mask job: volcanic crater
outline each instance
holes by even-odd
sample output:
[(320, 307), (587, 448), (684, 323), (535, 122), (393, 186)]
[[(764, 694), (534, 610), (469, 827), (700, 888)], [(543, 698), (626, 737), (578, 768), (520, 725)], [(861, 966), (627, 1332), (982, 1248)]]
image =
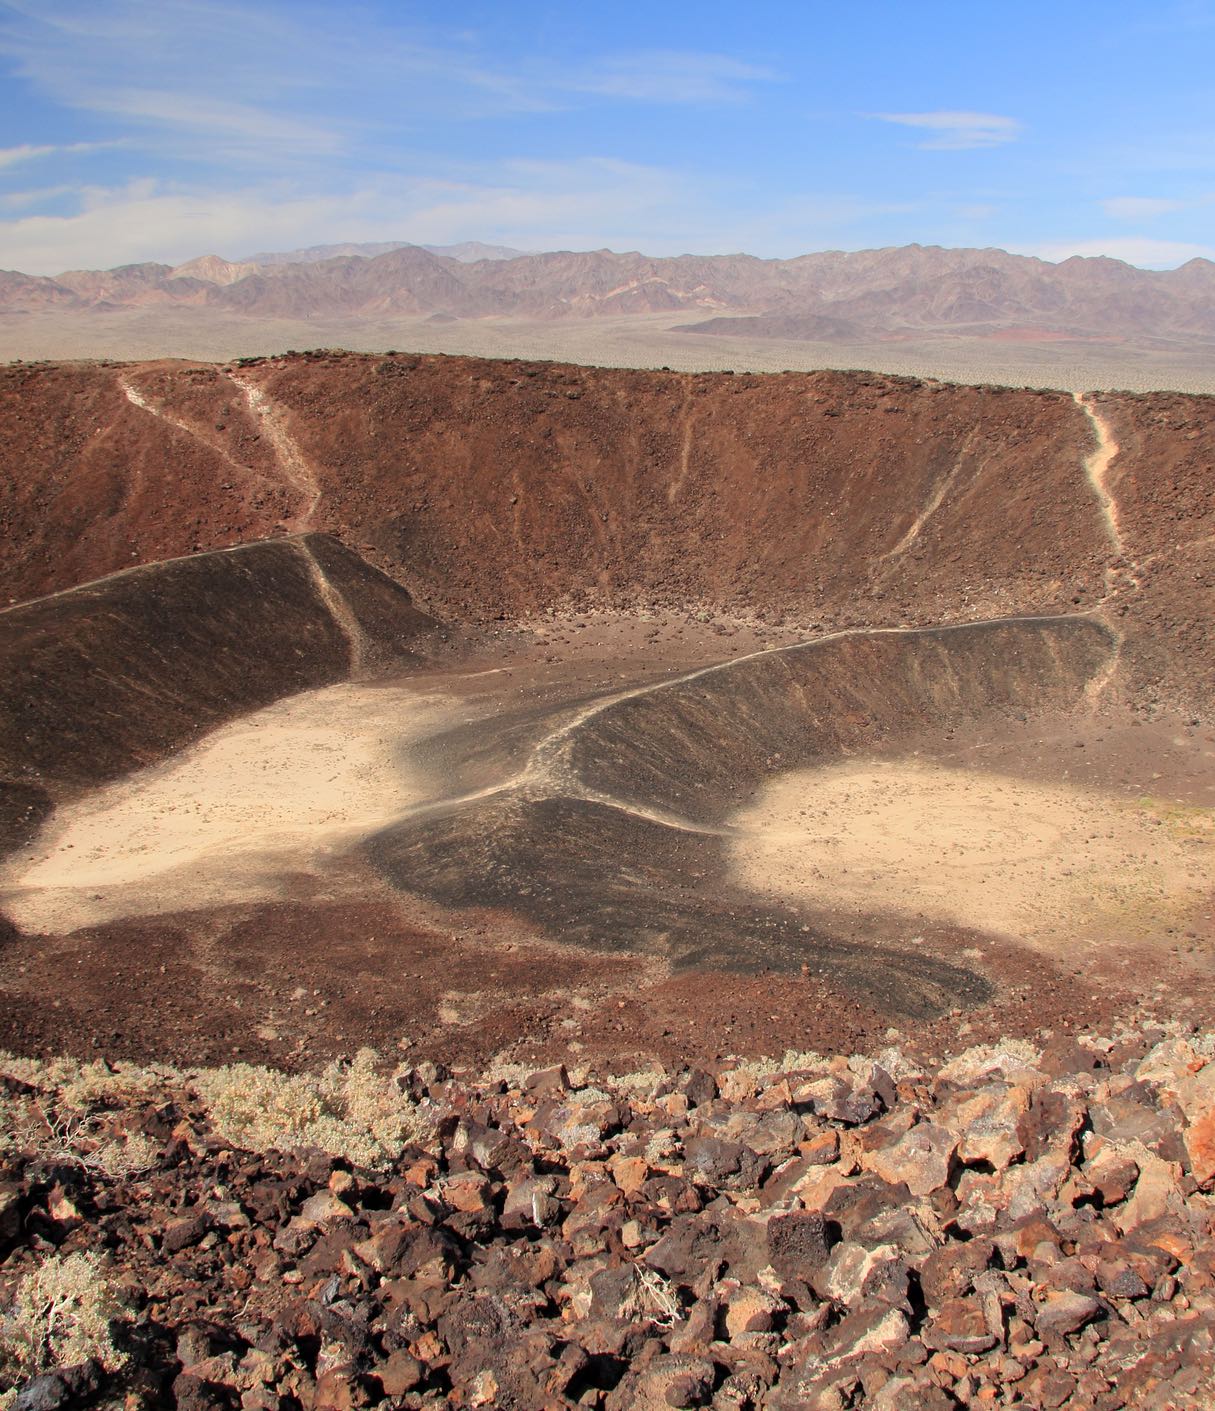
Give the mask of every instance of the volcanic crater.
[(840, 372), (749, 376), (627, 371), (461, 358), (318, 352), (230, 364), (34, 364), (0, 370), (2, 588), (11, 605), (0, 614), (0, 1047), (199, 1061), (239, 1057), (300, 1067), (361, 1042), (471, 1060), (575, 1053), (603, 1060), (858, 1048), (894, 1030), (939, 1037), (1109, 1023), (1112, 1012), (1208, 1005), (1215, 985), (1215, 726), (1210, 713), (1215, 605), (1215, 399), (1177, 394), (1061, 394)]

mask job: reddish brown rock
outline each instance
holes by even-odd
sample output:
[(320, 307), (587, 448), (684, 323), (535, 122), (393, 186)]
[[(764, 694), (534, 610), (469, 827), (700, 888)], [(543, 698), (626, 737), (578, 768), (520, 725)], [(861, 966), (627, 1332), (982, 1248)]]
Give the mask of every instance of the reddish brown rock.
[(1215, 1179), (1215, 1106), (1212, 1106), (1192, 1121), (1185, 1131), (1184, 1138), (1191, 1171), (1196, 1182), (1201, 1186), (1209, 1186)]
[(1103, 1306), (1098, 1298), (1083, 1293), (1071, 1291), (1048, 1292), (1034, 1312), (1035, 1325), (1041, 1335), (1058, 1337), (1074, 1332), (1103, 1313)]
[(864, 1166), (891, 1184), (905, 1183), (913, 1195), (927, 1195), (945, 1185), (949, 1178), (958, 1141), (958, 1136), (933, 1123), (919, 1123), (893, 1144), (865, 1153), (862, 1159)]
[(939, 1351), (951, 1351), (971, 1355), (987, 1351), (996, 1345), (997, 1338), (991, 1331), (981, 1302), (977, 1297), (947, 1299), (926, 1325), (923, 1335), (925, 1345)]
[(795, 1212), (773, 1216), (768, 1222), (766, 1229), (767, 1249), (773, 1267), (783, 1274), (804, 1278), (824, 1263), (830, 1252), (832, 1240), (826, 1219), (820, 1212)]

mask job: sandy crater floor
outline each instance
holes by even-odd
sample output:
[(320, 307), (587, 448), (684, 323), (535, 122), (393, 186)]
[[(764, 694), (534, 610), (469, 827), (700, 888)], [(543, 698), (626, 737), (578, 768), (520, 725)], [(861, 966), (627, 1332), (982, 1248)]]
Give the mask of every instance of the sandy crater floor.
[(1115, 934), (1122, 944), (1153, 941), (1208, 911), (1215, 880), (1215, 831), (1210, 810), (1146, 797), (1129, 798), (1073, 784), (1054, 785), (912, 759), (851, 761), (832, 767), (792, 771), (774, 779), (754, 801), (731, 820), (740, 833), (730, 848), (735, 879), (750, 889), (797, 903), (858, 912), (887, 911), (915, 919), (949, 922), (1055, 950), (1078, 940), (1099, 942)]
[(426, 783), (409, 762), (409, 746), (452, 717), (451, 698), (413, 688), (343, 684), (290, 697), (216, 730), (171, 760), (93, 792), (75, 804), (59, 809), (34, 843), (0, 870), (0, 893), (6, 911), (23, 930), (38, 933), (67, 932), (119, 918), (276, 897), (287, 874), (313, 871), (426, 795)]

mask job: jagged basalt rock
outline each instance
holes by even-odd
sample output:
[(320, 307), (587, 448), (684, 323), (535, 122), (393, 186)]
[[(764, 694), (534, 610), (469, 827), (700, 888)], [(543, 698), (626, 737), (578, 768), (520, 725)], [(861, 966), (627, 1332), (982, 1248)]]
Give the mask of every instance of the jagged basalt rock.
[[(882, 1114), (849, 1123), (792, 1098), (822, 1070), (723, 1064), (711, 1076), (724, 1096), (672, 1118), (665, 1095), (688, 1085), (689, 1074), (655, 1072), (626, 1081), (570, 1071), (561, 1104), (597, 1114), (594, 1143), (567, 1143), (560, 1125), (534, 1119), (528, 1091), (552, 1089), (552, 1074), (485, 1082), (472, 1073), (415, 1085), (434, 1139), (376, 1170), (287, 1151), (249, 1158), (214, 1141), (184, 1079), (165, 1069), (156, 1080), (182, 1112), (171, 1150), (149, 1109), (110, 1097), (105, 1121), (153, 1137), (155, 1156), (144, 1171), (113, 1178), (81, 1165), (52, 1173), (19, 1136), (2, 1173), (24, 1212), (0, 1267), (0, 1300), (45, 1257), (49, 1215), (69, 1197), (80, 1218), (55, 1228), (60, 1254), (101, 1244), (135, 1298), (131, 1318), (114, 1332), (129, 1360), (105, 1375), (96, 1367), (44, 1371), (21, 1385), (15, 1405), (88, 1406), (140, 1386), (170, 1386), (179, 1405), (430, 1407), (443, 1404), (507, 1406), (848, 1406), (884, 1411), (911, 1405), (1089, 1406), (1095, 1411), (1162, 1405), (1197, 1411), (1215, 1395), (1209, 1355), (1215, 1307), (1215, 1208), (1209, 1175), (1185, 1158), (1185, 1136), (1204, 1118), (1215, 1062), (1210, 1036), (1177, 1031), (1084, 1040), (1063, 1053), (1017, 1044), (971, 1051), (947, 1066), (882, 1054), (901, 1074)], [(1061, 1133), (998, 1167), (964, 1151), (965, 1112), (1032, 1092), (1042, 1110), (1095, 1112), (1128, 1087), (1178, 1142), (1182, 1160), (1156, 1166), (1138, 1138)], [(858, 1168), (858, 1155), (892, 1154), (926, 1124), (957, 1157), (945, 1187), (894, 1186)], [(740, 1131), (774, 1113), (796, 1116), (804, 1131), (792, 1148), (766, 1154), (705, 1135), (722, 1124)], [(1061, 1169), (1023, 1212), (1013, 1198), (1027, 1172), (1056, 1157)], [(837, 1136), (835, 1154), (807, 1169), (800, 1156), (825, 1131)], [(33, 1072), (26, 1101), (54, 1104)], [(803, 1175), (791, 1185), (764, 1175), (770, 1164)], [(870, 1064), (851, 1064), (857, 1087)]]

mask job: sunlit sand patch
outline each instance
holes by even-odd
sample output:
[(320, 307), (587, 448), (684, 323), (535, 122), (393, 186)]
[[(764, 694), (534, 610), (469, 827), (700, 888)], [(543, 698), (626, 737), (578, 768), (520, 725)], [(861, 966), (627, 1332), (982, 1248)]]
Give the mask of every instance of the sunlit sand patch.
[(1133, 942), (1160, 940), (1187, 917), (1209, 910), (1215, 881), (1215, 835), (1211, 812), (1149, 799), (1130, 800), (1079, 788), (1031, 783), (1008, 776), (945, 768), (917, 761), (865, 761), (790, 772), (773, 780), (754, 801), (731, 820), (740, 833), (731, 847), (734, 879), (757, 892), (836, 911), (885, 912), (959, 924), (1057, 950), (1073, 940)]
[(450, 721), (452, 704), (447, 697), (404, 688), (343, 684), (290, 697), (218, 730), (168, 762), (136, 773), (55, 812), (32, 846), (9, 860), (0, 875), (2, 909), (24, 930), (43, 933), (67, 931), (120, 917), (263, 899), (278, 895), (285, 875), (306, 872), (424, 797), (429, 787), (407, 767), (407, 746)]

